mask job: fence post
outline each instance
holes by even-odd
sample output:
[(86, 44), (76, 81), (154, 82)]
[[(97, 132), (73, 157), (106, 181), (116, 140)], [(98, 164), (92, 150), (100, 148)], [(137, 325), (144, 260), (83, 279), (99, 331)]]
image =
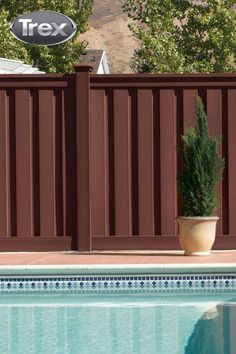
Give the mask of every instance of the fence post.
[(77, 186), (77, 245), (76, 249), (79, 251), (90, 251), (90, 210), (89, 165), (89, 128), (90, 106), (90, 73), (93, 69), (91, 65), (87, 64), (79, 64), (74, 66), (75, 74), (75, 91), (76, 123), (76, 142)]

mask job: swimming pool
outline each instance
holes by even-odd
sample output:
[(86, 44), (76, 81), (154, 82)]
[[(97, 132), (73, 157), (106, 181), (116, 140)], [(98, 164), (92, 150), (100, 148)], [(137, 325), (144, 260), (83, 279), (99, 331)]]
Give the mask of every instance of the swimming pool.
[(236, 326), (236, 277), (235, 272), (207, 274), (203, 271), (196, 274), (176, 274), (157, 274), (147, 269), (143, 273), (117, 274), (117, 270), (110, 275), (106, 275), (103, 271), (95, 275), (88, 271), (83, 274), (67, 271), (74, 274), (43, 274), (39, 276), (36, 271), (29, 275), (29, 270), (21, 275), (1, 275), (0, 280), (0, 353), (7, 354), (42, 354), (56, 353), (71, 354), (196, 354), (236, 354), (235, 330)]

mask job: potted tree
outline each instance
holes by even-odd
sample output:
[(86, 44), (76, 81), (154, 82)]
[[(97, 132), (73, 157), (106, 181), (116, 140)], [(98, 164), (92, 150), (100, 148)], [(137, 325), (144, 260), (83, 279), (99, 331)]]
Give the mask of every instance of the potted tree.
[(217, 201), (216, 184), (222, 176), (224, 165), (224, 159), (222, 159), (218, 151), (220, 140), (219, 138), (209, 136), (207, 118), (201, 98), (198, 97), (196, 103), (196, 128), (190, 127), (181, 138), (181, 146), (178, 150), (180, 159), (180, 168), (177, 176), (178, 192), (180, 201), (182, 217), (178, 217), (179, 231), (179, 239), (182, 247), (185, 251), (185, 255), (209, 255), (215, 239), (216, 225), (218, 217), (213, 215), (217, 205)]

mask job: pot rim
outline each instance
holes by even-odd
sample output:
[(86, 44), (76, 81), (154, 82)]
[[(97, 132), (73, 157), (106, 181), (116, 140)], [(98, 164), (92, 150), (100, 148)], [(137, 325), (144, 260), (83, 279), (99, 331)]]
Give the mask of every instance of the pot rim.
[(191, 216), (188, 217), (182, 216), (175, 218), (178, 220), (201, 220), (205, 221), (204, 220), (208, 221), (212, 220), (216, 221), (214, 220), (219, 220), (219, 217), (217, 216), (195, 216), (191, 217)]

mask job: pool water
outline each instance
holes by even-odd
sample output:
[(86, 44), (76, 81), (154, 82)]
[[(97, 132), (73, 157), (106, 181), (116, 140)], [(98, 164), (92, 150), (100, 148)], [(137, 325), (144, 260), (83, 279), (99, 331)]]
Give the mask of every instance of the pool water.
[(98, 354), (236, 354), (236, 295), (185, 295), (177, 296), (153, 294), (99, 295), (28, 295), (0, 295), (0, 354), (7, 354)]

